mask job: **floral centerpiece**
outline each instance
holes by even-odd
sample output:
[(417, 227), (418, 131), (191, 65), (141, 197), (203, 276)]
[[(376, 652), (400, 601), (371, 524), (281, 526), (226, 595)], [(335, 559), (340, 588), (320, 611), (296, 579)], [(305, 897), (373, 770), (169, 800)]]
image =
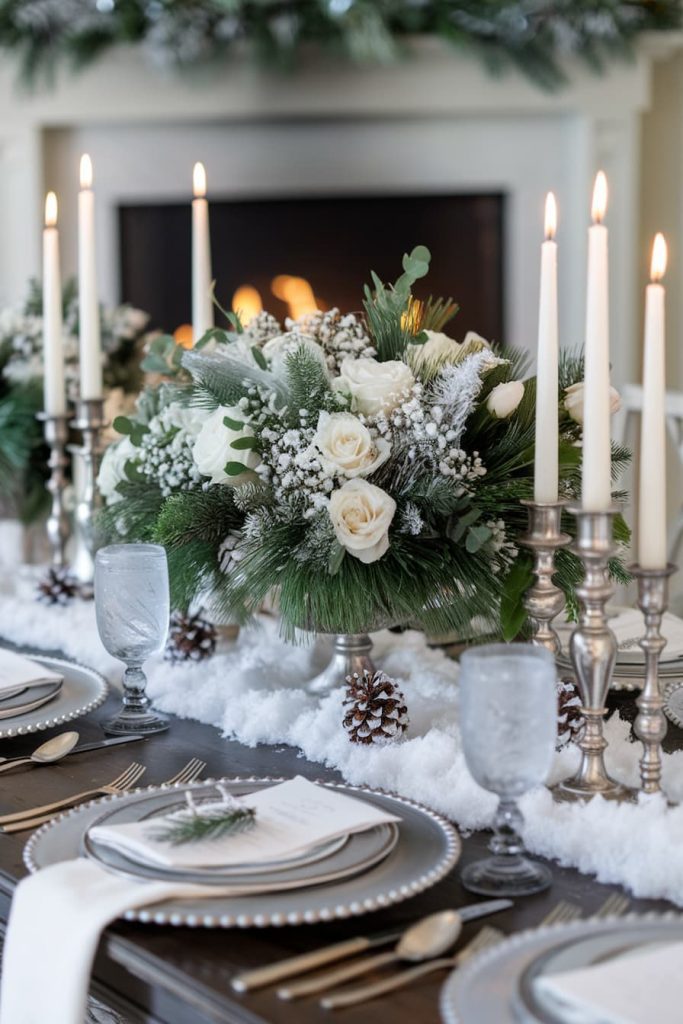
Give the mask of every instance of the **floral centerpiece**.
[[(39, 282), (30, 283), (28, 300), (22, 307), (7, 307), (0, 310), (0, 499), (17, 510), (23, 521), (30, 522), (45, 508), (47, 498), (44, 484), (47, 458), (43, 443), (43, 431), (35, 416), (43, 407), (43, 341), (42, 294)], [(142, 384), (140, 363), (144, 333), (148, 320), (147, 314), (128, 305), (101, 309), (101, 332), (104, 366), (104, 382), (107, 389), (106, 413), (109, 420), (131, 405)], [(72, 400), (78, 393), (78, 299), (75, 282), (65, 285), (63, 298), (64, 347), (67, 394)]]
[[(99, 481), (106, 498), (105, 527), (120, 536), (154, 538), (168, 550), (174, 603), (181, 608), (205, 594), (229, 616), (245, 619), (275, 590), (287, 637), (298, 628), (337, 634), (360, 634), (382, 626), (412, 623), (431, 631), (514, 636), (524, 623), (521, 595), (529, 582), (530, 562), (517, 545), (527, 521), (520, 499), (533, 496), (535, 378), (523, 379), (525, 356), (495, 347), (471, 331), (459, 342), (443, 332), (458, 310), (450, 299), (416, 300), (412, 285), (428, 273), (430, 253), (421, 245), (403, 258), (403, 273), (393, 286), (384, 285), (375, 275), (365, 291), (362, 314), (322, 312), (285, 324), (284, 330), (265, 313), (244, 328), (232, 314), (229, 330), (211, 330), (194, 350), (179, 356), (169, 339), (157, 339), (155, 355), (176, 378), (142, 399), (138, 416), (115, 424), (127, 436), (106, 453)], [(561, 491), (565, 497), (576, 498), (580, 476), (580, 358), (563, 361), (559, 407)], [(561, 551), (557, 573), (570, 595), (582, 571), (571, 553)], [(620, 449), (614, 453), (617, 468), (628, 456)], [(618, 522), (623, 540), (629, 535), (624, 523)]]

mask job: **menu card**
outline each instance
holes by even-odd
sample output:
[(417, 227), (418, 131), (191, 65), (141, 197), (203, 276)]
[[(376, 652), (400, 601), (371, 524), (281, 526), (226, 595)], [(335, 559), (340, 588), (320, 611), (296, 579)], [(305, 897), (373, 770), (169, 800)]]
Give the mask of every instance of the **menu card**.
[[(291, 858), (325, 842), (350, 834), (364, 831), (384, 823), (399, 822), (400, 818), (386, 812), (368, 801), (310, 782), (301, 776), (240, 798), (239, 802), (255, 811), (255, 823), (251, 829), (212, 839), (204, 839), (174, 846), (167, 841), (155, 838), (155, 834), (179, 814), (188, 814), (187, 809), (165, 817), (150, 818), (140, 822), (117, 825), (102, 825), (89, 830), (91, 839), (141, 861), (167, 867), (225, 867), (262, 864)], [(218, 808), (220, 802), (198, 805), (199, 811)]]

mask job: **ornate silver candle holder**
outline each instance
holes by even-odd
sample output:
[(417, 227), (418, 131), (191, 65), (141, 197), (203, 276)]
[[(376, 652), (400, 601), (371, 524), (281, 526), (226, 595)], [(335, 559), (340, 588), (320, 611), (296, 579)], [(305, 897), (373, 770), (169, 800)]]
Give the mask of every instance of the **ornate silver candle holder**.
[(522, 504), (529, 509), (529, 532), (520, 538), (520, 543), (532, 551), (536, 580), (525, 595), (524, 604), (533, 625), (533, 643), (546, 648), (556, 657), (560, 653), (561, 643), (552, 623), (565, 606), (565, 597), (563, 592), (552, 580), (555, 569), (555, 554), (558, 549), (567, 546), (571, 538), (561, 531), (561, 513), (567, 502), (538, 502), (523, 499)]
[(643, 745), (643, 755), (640, 761), (641, 790), (647, 794), (661, 791), (661, 745), (667, 730), (667, 722), (663, 710), (664, 700), (660, 688), (658, 673), (660, 656), (667, 642), (661, 634), (661, 621), (668, 604), (669, 578), (678, 568), (670, 563), (665, 569), (644, 569), (638, 565), (631, 566), (630, 570), (638, 582), (638, 606), (644, 614), (646, 633), (639, 643), (645, 655), (645, 681), (641, 696), (637, 699), (638, 713), (634, 725), (636, 735)]
[(54, 569), (63, 568), (66, 562), (65, 551), (70, 532), (69, 523), (64, 501), (64, 492), (66, 484), (66, 469), (68, 462), (66, 451), (68, 436), (68, 419), (66, 415), (55, 415), (39, 412), (36, 418), (43, 423), (45, 440), (50, 449), (48, 464), (50, 476), (46, 486), (52, 497), (50, 513), (47, 522), (47, 532), (52, 554), (51, 562)]
[(75, 544), (72, 560), (72, 569), (81, 586), (83, 596), (91, 596), (94, 573), (94, 557), (97, 545), (93, 519), (99, 505), (99, 496), (96, 484), (101, 448), (100, 434), (105, 425), (102, 399), (80, 399), (77, 404), (73, 426), (82, 433), (82, 444), (70, 447), (74, 457), (74, 481), (77, 487), (76, 507), (74, 513), (74, 538)]
[(617, 646), (615, 636), (607, 624), (605, 608), (615, 589), (609, 579), (608, 561), (615, 549), (613, 541), (613, 519), (619, 510), (614, 507), (604, 511), (588, 511), (572, 505), (569, 510), (577, 519), (577, 536), (574, 549), (585, 565), (585, 579), (577, 591), (580, 603), (579, 624), (571, 636), (570, 653), (578, 683), (586, 725), (579, 746), (581, 750), (581, 764), (575, 776), (558, 784), (554, 792), (559, 799), (587, 799), (599, 794), (608, 799), (624, 800), (633, 798), (633, 791), (611, 778), (605, 769), (604, 752), (608, 745), (603, 734), (603, 721), (606, 711), (605, 704), (615, 662)]

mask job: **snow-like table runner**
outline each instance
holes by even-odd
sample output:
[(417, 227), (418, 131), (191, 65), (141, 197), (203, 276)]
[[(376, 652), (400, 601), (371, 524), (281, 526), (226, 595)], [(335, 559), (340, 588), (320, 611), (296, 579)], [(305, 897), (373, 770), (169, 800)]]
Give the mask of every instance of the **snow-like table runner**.
[[(466, 768), (459, 740), (457, 666), (439, 649), (429, 649), (421, 633), (392, 634), (386, 631), (375, 635), (375, 660), (404, 689), (411, 721), (406, 741), (392, 746), (362, 748), (350, 743), (342, 725), (341, 690), (320, 700), (307, 693), (303, 686), (324, 664), (325, 646), (291, 647), (279, 640), (277, 622), (264, 616), (210, 661), (173, 666), (159, 658), (148, 663), (149, 693), (161, 710), (216, 726), (227, 736), (252, 747), (259, 743), (294, 745), (309, 759), (338, 769), (346, 781), (389, 790), (422, 802), (456, 821), (464, 830), (488, 826), (497, 800), (474, 783)], [(683, 807), (668, 808), (663, 798), (642, 798), (639, 805), (617, 805), (597, 798), (588, 804), (555, 804), (546, 788), (540, 788), (524, 797), (521, 804), (527, 822), (523, 834), (530, 850), (597, 876), (601, 882), (625, 884), (637, 897), (667, 898), (683, 906)], [(34, 601), (31, 575), (26, 571), (0, 599), (0, 634), (13, 642), (44, 649), (56, 649), (98, 669), (116, 684), (122, 669), (103, 649), (96, 630), (94, 603), (75, 602), (65, 607), (45, 607)], [(606, 725), (608, 767), (613, 775), (636, 786), (641, 745), (628, 743), (628, 724), (613, 717)], [(683, 800), (683, 752), (664, 756), (664, 785), (671, 800)], [(577, 751), (570, 748), (557, 755), (551, 782), (571, 772), (578, 763)]]

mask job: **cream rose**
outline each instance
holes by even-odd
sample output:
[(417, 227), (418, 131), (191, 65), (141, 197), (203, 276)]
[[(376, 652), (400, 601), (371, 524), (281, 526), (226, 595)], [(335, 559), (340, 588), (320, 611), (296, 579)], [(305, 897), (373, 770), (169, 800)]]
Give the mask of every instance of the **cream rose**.
[(484, 348), (491, 348), (490, 344), (484, 337), (473, 331), (468, 331), (466, 334), (462, 344), (463, 347), (473, 345)]
[(331, 475), (340, 474), (349, 478), (368, 476), (382, 465), (390, 455), (391, 444), (384, 438), (373, 439), (367, 427), (355, 416), (349, 413), (329, 413), (322, 411), (319, 416), (316, 432), (313, 438), (313, 444), (319, 453), (322, 462)]
[(486, 404), (488, 412), (497, 419), (505, 419), (511, 416), (519, 406), (524, 394), (524, 383), (520, 381), (512, 381), (499, 384), (493, 388), (488, 397)]
[[(565, 388), (565, 392), (564, 407), (575, 422), (579, 424), (583, 424), (584, 418), (584, 382), (582, 381)], [(611, 414), (618, 412), (621, 407), (621, 398), (619, 393), (614, 387), (610, 387), (610, 410)]]
[(396, 510), (396, 503), (386, 492), (362, 479), (354, 479), (346, 482), (343, 486), (332, 493), (329, 505), (329, 514), (337, 540), (350, 554), (367, 564), (377, 561), (385, 554), (389, 546), (388, 531)]
[(127, 435), (116, 443), (109, 445), (105, 451), (102, 459), (97, 479), (97, 484), (99, 491), (106, 503), (110, 505), (122, 500), (123, 496), (117, 490), (117, 485), (126, 479), (125, 466), (129, 460), (135, 460), (137, 450)]
[(380, 412), (390, 412), (398, 406), (408, 394), (415, 383), (415, 379), (409, 367), (402, 361), (393, 361), (379, 362), (373, 358), (358, 358), (347, 357), (342, 361), (340, 376), (333, 381), (333, 387), (351, 396), (353, 410), (366, 415), (374, 415)]
[[(254, 469), (259, 465), (260, 457), (254, 450), (249, 448), (233, 447), (234, 442), (255, 436), (245, 419), (245, 415), (239, 407), (225, 407), (221, 406), (204, 421), (193, 447), (193, 456), (195, 464), (202, 475), (210, 477), (212, 483), (239, 483), (241, 475), (231, 476), (225, 472), (225, 467), (228, 462), (240, 463), (248, 469)], [(234, 423), (242, 423), (242, 427), (236, 428), (225, 423), (226, 417)]]
[(444, 333), (428, 330), (422, 332), (427, 336), (427, 340), (422, 344), (412, 344), (408, 346), (408, 353), (412, 367), (418, 372), (425, 364), (434, 364), (438, 366), (448, 362), (454, 362), (459, 355), (463, 346), (459, 343)]

